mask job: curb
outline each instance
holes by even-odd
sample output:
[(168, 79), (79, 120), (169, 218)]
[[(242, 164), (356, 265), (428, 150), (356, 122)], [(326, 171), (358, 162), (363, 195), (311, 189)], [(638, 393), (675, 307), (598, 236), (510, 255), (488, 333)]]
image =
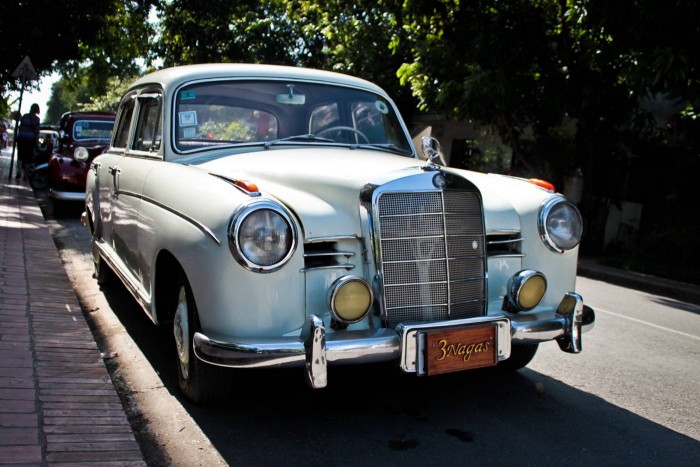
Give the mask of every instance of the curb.
[(580, 257), (578, 265), (578, 275), (646, 292), (664, 296), (678, 300), (700, 305), (700, 286), (676, 281), (641, 273), (619, 269), (599, 264), (595, 258)]

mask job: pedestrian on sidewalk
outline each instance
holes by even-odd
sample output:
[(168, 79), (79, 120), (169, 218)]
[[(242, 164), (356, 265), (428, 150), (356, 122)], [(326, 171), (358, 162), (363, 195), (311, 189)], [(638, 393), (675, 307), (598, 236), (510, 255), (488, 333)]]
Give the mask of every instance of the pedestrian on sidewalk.
[(9, 139), (6, 126), (4, 122), (3, 122), (1, 123), (0, 124), (0, 149), (5, 149), (8, 145), (8, 141)]
[(27, 166), (31, 164), (33, 155), (40, 133), (40, 120), (38, 116), (40, 109), (38, 104), (35, 103), (30, 106), (30, 112), (21, 116), (17, 137), (18, 159), (16, 178), (19, 179), (23, 174), (24, 180), (27, 180)]

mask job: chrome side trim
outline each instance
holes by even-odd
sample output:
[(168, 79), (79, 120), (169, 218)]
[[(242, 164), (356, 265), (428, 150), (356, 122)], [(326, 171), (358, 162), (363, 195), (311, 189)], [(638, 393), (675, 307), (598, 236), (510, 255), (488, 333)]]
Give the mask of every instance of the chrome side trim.
[(303, 257), (316, 257), (337, 256), (341, 256), (348, 257), (356, 255), (354, 252), (346, 251), (339, 251), (333, 250), (331, 251), (314, 252), (308, 253), (304, 253)]
[(519, 243), (524, 241), (524, 238), (520, 238), (504, 240), (493, 240), (487, 241), (487, 244), (490, 245), (506, 244), (513, 243)]
[(492, 229), (486, 231), (486, 235), (517, 235), (521, 233), (521, 231), (516, 229)]
[(348, 263), (344, 263), (342, 264), (329, 265), (319, 266), (314, 266), (301, 268), (299, 272), (306, 272), (320, 270), (340, 269), (351, 270), (355, 268), (355, 265)]
[(221, 242), (218, 238), (208, 227), (189, 216), (186, 215), (154, 199), (129, 191), (120, 190), (116, 195), (124, 195), (136, 198), (154, 205), (163, 209), (181, 218), (194, 226), (217, 243), (217, 245), (221, 245)]
[(141, 285), (137, 279), (124, 267), (122, 261), (109, 249), (103, 240), (93, 241), (93, 247), (97, 249), (101, 258), (106, 261), (114, 273), (119, 277), (121, 281), (150, 318), (155, 324), (155, 321), (150, 311), (152, 302), (150, 296)]
[(320, 237), (312, 237), (305, 239), (305, 243), (312, 243), (327, 242), (347, 240), (356, 240), (360, 238), (356, 235), (349, 235), (328, 236)]

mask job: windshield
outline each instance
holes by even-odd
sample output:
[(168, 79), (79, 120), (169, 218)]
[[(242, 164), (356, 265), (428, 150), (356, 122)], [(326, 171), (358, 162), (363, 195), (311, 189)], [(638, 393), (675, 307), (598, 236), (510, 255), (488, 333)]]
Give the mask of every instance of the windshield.
[(175, 129), (175, 146), (182, 152), (223, 145), (259, 143), (269, 145), (280, 140), (290, 144), (306, 143), (321, 144), (368, 145), (392, 149), (410, 154), (411, 148), (398, 117), (387, 99), (370, 92), (337, 86), (287, 81), (232, 81), (228, 82), (201, 83), (182, 88), (176, 96)]
[(79, 120), (74, 123), (73, 130), (73, 138), (75, 141), (93, 139), (102, 139), (109, 140), (114, 123), (113, 121), (95, 121)]

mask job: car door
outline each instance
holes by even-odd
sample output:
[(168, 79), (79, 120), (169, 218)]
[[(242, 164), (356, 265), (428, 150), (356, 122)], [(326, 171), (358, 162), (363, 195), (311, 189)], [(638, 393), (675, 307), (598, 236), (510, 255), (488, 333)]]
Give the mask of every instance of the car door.
[(128, 144), (135, 107), (135, 93), (130, 93), (122, 99), (117, 117), (110, 148), (93, 162), (91, 168), (94, 173), (96, 200), (94, 210), (99, 213), (95, 226), (96, 236), (102, 240), (110, 250), (115, 251), (113, 231), (113, 215), (112, 202), (116, 195), (115, 186), (117, 179), (119, 162), (123, 159)]
[(148, 294), (148, 284), (144, 283), (139, 262), (142, 258), (139, 240), (139, 209), (142, 202), (143, 188), (149, 174), (155, 164), (162, 163), (161, 140), (162, 129), (160, 116), (162, 96), (161, 92), (146, 89), (135, 97), (134, 121), (132, 133), (123, 158), (119, 160), (113, 172), (114, 192), (112, 199), (113, 239), (115, 250), (127, 269)]

